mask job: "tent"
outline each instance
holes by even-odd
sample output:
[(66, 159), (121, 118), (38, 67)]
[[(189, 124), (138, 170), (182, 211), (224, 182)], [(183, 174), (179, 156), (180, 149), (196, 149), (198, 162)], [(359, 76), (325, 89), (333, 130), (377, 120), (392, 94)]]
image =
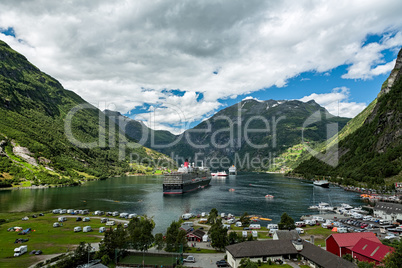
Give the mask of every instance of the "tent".
[(335, 228), (332, 228), (332, 232), (337, 232), (337, 227), (333, 227)]

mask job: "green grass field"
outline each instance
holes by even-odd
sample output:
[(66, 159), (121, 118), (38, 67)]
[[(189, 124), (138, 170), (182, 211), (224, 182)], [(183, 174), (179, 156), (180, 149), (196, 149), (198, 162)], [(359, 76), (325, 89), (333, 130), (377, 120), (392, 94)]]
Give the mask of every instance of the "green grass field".
[[(47, 213), (43, 216), (38, 216), (38, 218), (33, 218), (30, 216), (34, 213), (19, 212), (17, 213), (0, 213), (0, 219), (6, 219), (8, 222), (0, 226), (0, 267), (26, 267), (38, 261), (38, 256), (26, 254), (19, 257), (13, 257), (14, 252), (14, 248), (24, 245), (28, 245), (28, 253), (34, 250), (42, 250), (44, 255), (64, 253), (74, 249), (80, 242), (99, 243), (104, 235), (98, 232), (99, 227), (106, 225), (100, 223), (100, 219), (91, 218), (90, 222), (76, 222), (74, 218), (67, 217), (67, 221), (63, 222), (61, 227), (53, 228), (53, 223), (57, 221), (59, 216), (68, 216), (63, 215)], [(15, 226), (22, 227), (23, 229), (32, 228), (32, 232), (25, 235), (18, 235), (18, 232), (8, 232), (7, 229)], [(77, 226), (91, 226), (94, 231), (86, 233), (80, 232), (74, 233), (73, 229)], [(18, 238), (30, 239), (28, 242), (21, 244), (14, 244), (14, 241)], [(30, 220), (24, 221), (20, 220), (23, 216), (28, 216)]]
[(121, 260), (119, 263), (124, 264), (142, 264), (143, 260), (145, 265), (156, 265), (160, 266), (167, 265), (172, 265), (176, 263), (176, 259), (177, 255), (167, 256), (157, 256), (143, 255), (145, 256), (139, 255), (129, 255)]
[(330, 234), (335, 233), (331, 231), (331, 229), (322, 228), (321, 226), (315, 226), (311, 227), (309, 226), (307, 227), (303, 227), (303, 228), (305, 231), (305, 233), (300, 236), (302, 237), (309, 240), (310, 239), (309, 236), (313, 235), (315, 236), (314, 243), (315, 245), (320, 246), (325, 246), (325, 240)]

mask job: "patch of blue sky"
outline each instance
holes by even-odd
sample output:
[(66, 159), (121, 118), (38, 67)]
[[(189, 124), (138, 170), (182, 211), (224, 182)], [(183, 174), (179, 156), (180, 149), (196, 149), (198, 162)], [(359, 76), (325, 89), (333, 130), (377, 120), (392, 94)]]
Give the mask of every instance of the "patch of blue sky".
[(183, 91), (179, 89), (166, 89), (162, 90), (162, 93), (167, 94), (171, 94), (177, 96), (185, 96), (183, 95), (187, 92), (185, 91)]
[(14, 28), (10, 27), (6, 28), (8, 29), (0, 28), (0, 33), (1, 33), (8, 36), (16, 37), (15, 34)]

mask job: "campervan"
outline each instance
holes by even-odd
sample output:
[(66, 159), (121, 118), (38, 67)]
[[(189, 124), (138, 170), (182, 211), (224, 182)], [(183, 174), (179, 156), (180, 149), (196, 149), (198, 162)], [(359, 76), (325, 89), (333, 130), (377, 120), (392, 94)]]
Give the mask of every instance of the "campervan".
[(75, 227), (74, 228), (74, 232), (78, 232), (82, 231), (82, 228), (79, 226)]
[(249, 228), (252, 229), (261, 229), (261, 225), (259, 224), (250, 224)]
[(27, 252), (27, 245), (25, 245), (14, 249), (14, 257), (17, 257), (22, 255)]
[(372, 218), (372, 216), (368, 215), (366, 216), (364, 216), (363, 219), (365, 221), (370, 221)]
[(114, 211), (112, 214), (112, 216), (116, 217), (119, 216), (119, 212), (118, 211)]
[(278, 229), (278, 224), (268, 224), (267, 227), (267, 229), (271, 229), (269, 230), (274, 229)]
[(91, 226), (87, 226), (83, 227), (83, 232), (91, 232), (92, 230)]
[(192, 216), (192, 214), (190, 213), (186, 213), (182, 215), (182, 219), (187, 220), (189, 220)]

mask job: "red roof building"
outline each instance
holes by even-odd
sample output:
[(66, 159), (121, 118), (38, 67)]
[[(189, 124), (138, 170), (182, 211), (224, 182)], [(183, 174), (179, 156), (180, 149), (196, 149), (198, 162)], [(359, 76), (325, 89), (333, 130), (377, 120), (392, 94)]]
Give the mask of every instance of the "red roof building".
[(192, 241), (201, 242), (203, 241), (203, 237), (205, 234), (205, 232), (199, 229), (195, 230), (191, 232), (186, 235), (188, 241)]
[(360, 239), (364, 238), (377, 243), (381, 243), (379, 239), (375, 235), (374, 233), (370, 232), (364, 232), (360, 233), (339, 233), (331, 234), (326, 240), (326, 250), (340, 257), (346, 254), (352, 254), (352, 248), (357, 244)]
[(396, 250), (392, 247), (381, 244), (383, 243), (379, 243), (363, 238), (362, 237), (352, 249), (352, 257), (360, 261), (369, 262), (375, 262), (376, 265), (379, 265), (387, 254), (391, 253)]

